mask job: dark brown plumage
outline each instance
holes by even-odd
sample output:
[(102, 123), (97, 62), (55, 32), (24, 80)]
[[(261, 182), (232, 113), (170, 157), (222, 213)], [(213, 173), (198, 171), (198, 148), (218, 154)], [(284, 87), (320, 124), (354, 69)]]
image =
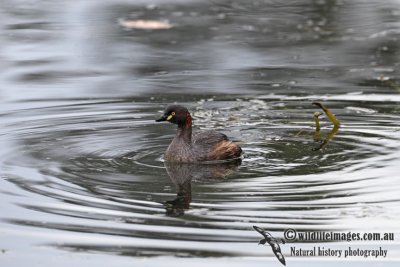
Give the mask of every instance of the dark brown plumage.
[(156, 120), (157, 122), (164, 121), (168, 121), (178, 126), (176, 135), (165, 153), (165, 160), (172, 162), (184, 162), (189, 163), (236, 159), (241, 156), (242, 150), (238, 145), (229, 140), (227, 136), (221, 133), (214, 131), (205, 131), (192, 135), (192, 118), (189, 112), (185, 107), (177, 105), (172, 105), (167, 107), (162, 117)]

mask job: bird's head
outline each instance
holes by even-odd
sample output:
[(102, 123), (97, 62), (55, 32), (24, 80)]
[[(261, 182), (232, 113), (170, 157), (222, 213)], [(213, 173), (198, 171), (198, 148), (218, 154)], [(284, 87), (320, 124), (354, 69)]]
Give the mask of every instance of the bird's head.
[(155, 121), (158, 122), (167, 121), (171, 123), (176, 124), (179, 126), (184, 126), (191, 125), (192, 119), (190, 114), (187, 108), (183, 106), (177, 105), (169, 105), (164, 112), (164, 114), (158, 119)]

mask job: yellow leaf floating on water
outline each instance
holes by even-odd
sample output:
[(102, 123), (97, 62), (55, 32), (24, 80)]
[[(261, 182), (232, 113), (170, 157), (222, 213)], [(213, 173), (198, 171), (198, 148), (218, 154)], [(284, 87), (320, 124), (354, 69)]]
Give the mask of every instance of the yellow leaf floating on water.
[(122, 26), (129, 29), (135, 29), (154, 30), (169, 29), (173, 27), (173, 25), (166, 21), (148, 20), (120, 20), (119, 22), (121, 26)]

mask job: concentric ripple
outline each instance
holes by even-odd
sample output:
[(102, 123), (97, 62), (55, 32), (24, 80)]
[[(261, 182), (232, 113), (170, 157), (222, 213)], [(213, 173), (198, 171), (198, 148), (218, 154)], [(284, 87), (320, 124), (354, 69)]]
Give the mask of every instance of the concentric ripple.
[[(289, 227), (300, 229), (325, 230), (371, 229), (375, 227), (394, 230), (399, 217), (400, 199), (398, 195), (400, 185), (396, 176), (399, 159), (400, 119), (395, 110), (397, 103), (380, 106), (354, 101), (326, 102), (342, 122), (340, 130), (322, 149), (316, 150), (333, 129), (325, 117), (321, 133), (317, 136), (313, 127), (313, 114), (317, 109), (307, 100), (284, 101), (269, 97), (249, 98), (244, 97), (239, 99), (225, 99), (184, 103), (193, 111), (195, 130), (206, 129), (222, 130), (243, 147), (245, 153), (241, 165), (165, 165), (161, 158), (175, 131), (172, 125), (155, 123), (154, 119), (166, 104), (120, 99), (86, 100), (73, 100), (60, 103), (49, 101), (46, 106), (29, 109), (20, 109), (2, 115), (3, 121), (2, 139), (12, 144), (3, 155), (1, 195), (8, 200), (0, 205), (5, 212), (0, 218), (9, 225), (29, 227), (32, 232), (48, 229), (56, 231), (53, 236), (44, 239), (49, 245), (68, 250), (83, 250), (142, 256), (165, 255), (191, 256), (265, 255), (265, 250), (256, 250), (250, 245), (257, 237), (250, 227), (255, 224), (277, 233)], [(370, 225), (359, 225), (365, 217), (369, 219)], [(71, 233), (66, 240), (62, 232)]]

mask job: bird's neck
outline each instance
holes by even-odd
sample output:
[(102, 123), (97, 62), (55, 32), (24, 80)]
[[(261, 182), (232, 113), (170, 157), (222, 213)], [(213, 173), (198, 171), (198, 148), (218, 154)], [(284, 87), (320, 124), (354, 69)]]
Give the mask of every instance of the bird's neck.
[(189, 113), (188, 113), (185, 121), (183, 124), (179, 124), (178, 127), (176, 135), (178, 138), (183, 140), (189, 144), (191, 143), (192, 137), (192, 119)]

